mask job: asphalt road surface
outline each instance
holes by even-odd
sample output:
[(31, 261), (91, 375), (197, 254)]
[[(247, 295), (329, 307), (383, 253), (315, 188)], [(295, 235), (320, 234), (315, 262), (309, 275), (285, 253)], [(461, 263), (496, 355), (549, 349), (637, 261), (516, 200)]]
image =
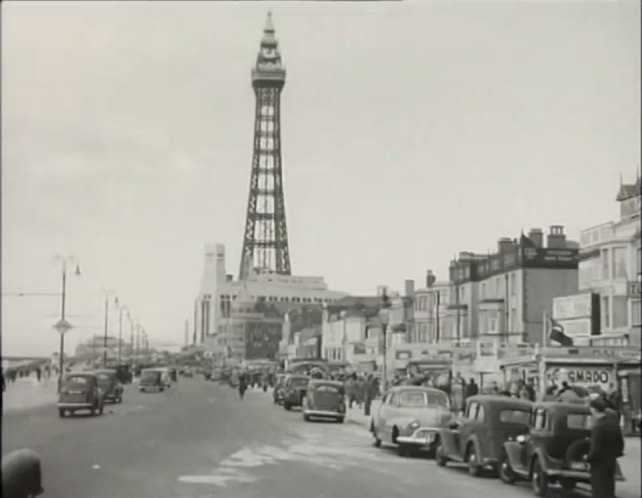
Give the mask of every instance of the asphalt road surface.
[[(24, 447), (34, 448), (42, 457), (45, 498), (310, 498), (421, 497), (458, 498), (481, 495), (495, 498), (533, 497), (527, 485), (508, 486), (495, 479), (469, 477), (463, 468), (438, 468), (431, 459), (398, 457), (392, 448), (375, 449), (364, 426), (353, 423), (305, 423), (298, 411), (288, 412), (272, 404), (271, 395), (250, 389), (242, 402), (231, 388), (197, 379), (182, 379), (168, 391), (161, 393), (140, 393), (128, 386), (122, 405), (108, 405), (102, 417), (80, 416), (60, 419), (53, 405), (7, 413), (3, 418), (2, 453)], [(569, 493), (554, 491), (552, 497), (586, 496), (583, 492)]]

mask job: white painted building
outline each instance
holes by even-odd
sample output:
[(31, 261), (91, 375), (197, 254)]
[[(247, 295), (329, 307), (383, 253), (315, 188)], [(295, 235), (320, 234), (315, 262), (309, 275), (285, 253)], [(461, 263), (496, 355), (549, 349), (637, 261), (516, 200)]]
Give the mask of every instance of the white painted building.
[(194, 333), (197, 343), (204, 343), (207, 348), (217, 352), (218, 342), (213, 337), (218, 333), (222, 320), (230, 317), (233, 303), (239, 295), (243, 294), (256, 301), (262, 298), (267, 302), (290, 303), (297, 305), (308, 303), (327, 304), (347, 295), (347, 293), (330, 290), (322, 277), (296, 276), (253, 272), (245, 281), (236, 281), (226, 272), (225, 246), (221, 244), (207, 244), (206, 249), (204, 269), (200, 292), (195, 302), (194, 317)]
[(641, 249), (640, 220), (640, 177), (635, 184), (621, 185), (616, 199), (620, 204), (620, 219), (602, 224), (583, 230), (580, 235), (579, 291), (597, 292), (600, 296), (600, 308), (602, 339), (602, 344), (628, 342), (640, 345), (641, 307), (640, 301)]

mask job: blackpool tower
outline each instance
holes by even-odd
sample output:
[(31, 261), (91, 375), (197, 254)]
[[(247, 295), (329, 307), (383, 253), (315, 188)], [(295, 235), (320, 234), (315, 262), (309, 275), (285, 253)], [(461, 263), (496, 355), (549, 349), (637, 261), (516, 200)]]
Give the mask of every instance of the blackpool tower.
[(253, 269), (287, 275), (291, 273), (285, 209), (281, 156), (280, 95), (285, 83), (286, 72), (281, 62), (281, 58), (270, 13), (268, 13), (256, 65), (252, 72), (252, 85), (256, 98), (252, 165), (246, 218), (239, 276), (239, 280), (244, 280), (251, 274)]

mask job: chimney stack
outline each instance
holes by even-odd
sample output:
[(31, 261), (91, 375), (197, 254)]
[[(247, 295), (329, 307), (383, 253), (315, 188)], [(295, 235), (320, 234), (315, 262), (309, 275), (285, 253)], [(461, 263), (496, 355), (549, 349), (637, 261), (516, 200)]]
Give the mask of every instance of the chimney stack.
[(410, 297), (414, 296), (415, 286), (415, 281), (411, 279), (407, 279), (409, 280), (405, 280), (405, 295), (406, 297)]
[(513, 241), (509, 238), (503, 237), (498, 240), (498, 252), (500, 255), (506, 253), (511, 252), (513, 249)]
[(549, 234), (547, 238), (547, 248), (552, 249), (562, 249), (566, 248), (566, 237), (564, 233), (564, 227), (560, 225), (551, 225)]
[(433, 270), (427, 270), (426, 275), (426, 286), (427, 288), (431, 288), (434, 284), (436, 280), (436, 278), (432, 271)]
[(533, 243), (537, 248), (544, 248), (543, 232), (541, 229), (537, 228), (533, 228), (528, 232), (528, 237)]

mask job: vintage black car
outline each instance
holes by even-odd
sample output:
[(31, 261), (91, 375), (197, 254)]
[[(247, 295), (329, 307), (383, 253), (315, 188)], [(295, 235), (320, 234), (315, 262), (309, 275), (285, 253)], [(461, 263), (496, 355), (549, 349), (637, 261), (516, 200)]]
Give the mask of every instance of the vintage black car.
[(311, 380), (308, 384), (302, 407), (303, 419), (308, 422), (311, 418), (331, 418), (343, 424), (346, 412), (344, 383), (327, 380)]
[(93, 415), (103, 415), (104, 403), (103, 392), (100, 388), (98, 379), (95, 373), (91, 372), (83, 372), (81, 373), (74, 373), (66, 375), (62, 384), (57, 405), (60, 417), (64, 417), (68, 413), (73, 414), (79, 410), (87, 410)]
[(305, 397), (309, 380), (309, 376), (294, 374), (289, 374), (284, 381), (283, 394), (283, 405), (285, 409), (289, 411), (293, 407), (297, 407), (302, 406), (303, 398)]
[(284, 386), (285, 380), (287, 376), (286, 374), (277, 374), (273, 391), (273, 400), (274, 404), (281, 404), (283, 400), (284, 390)]
[[(590, 466), (584, 459), (590, 448), (591, 413), (586, 403), (539, 402), (533, 407), (528, 430), (504, 443), (504, 447), (499, 470), (501, 480), (509, 485), (518, 480), (530, 480), (534, 493), (538, 496), (546, 496), (552, 483), (560, 484), (564, 490), (573, 490), (578, 482), (590, 483)], [(624, 480), (618, 464), (616, 471), (616, 480)]]
[(103, 392), (105, 402), (121, 403), (124, 390), (122, 385), (118, 380), (116, 370), (106, 369), (95, 371), (98, 380), (98, 384)]
[(440, 429), (435, 454), (435, 458), (438, 465), (443, 466), (449, 461), (467, 463), (470, 475), (479, 476), (486, 467), (498, 473), (504, 442), (509, 438), (513, 438), (526, 432), (529, 424), (532, 402), (522, 399), (496, 395), (476, 395), (467, 399), (462, 419), (451, 422), (447, 428)]

